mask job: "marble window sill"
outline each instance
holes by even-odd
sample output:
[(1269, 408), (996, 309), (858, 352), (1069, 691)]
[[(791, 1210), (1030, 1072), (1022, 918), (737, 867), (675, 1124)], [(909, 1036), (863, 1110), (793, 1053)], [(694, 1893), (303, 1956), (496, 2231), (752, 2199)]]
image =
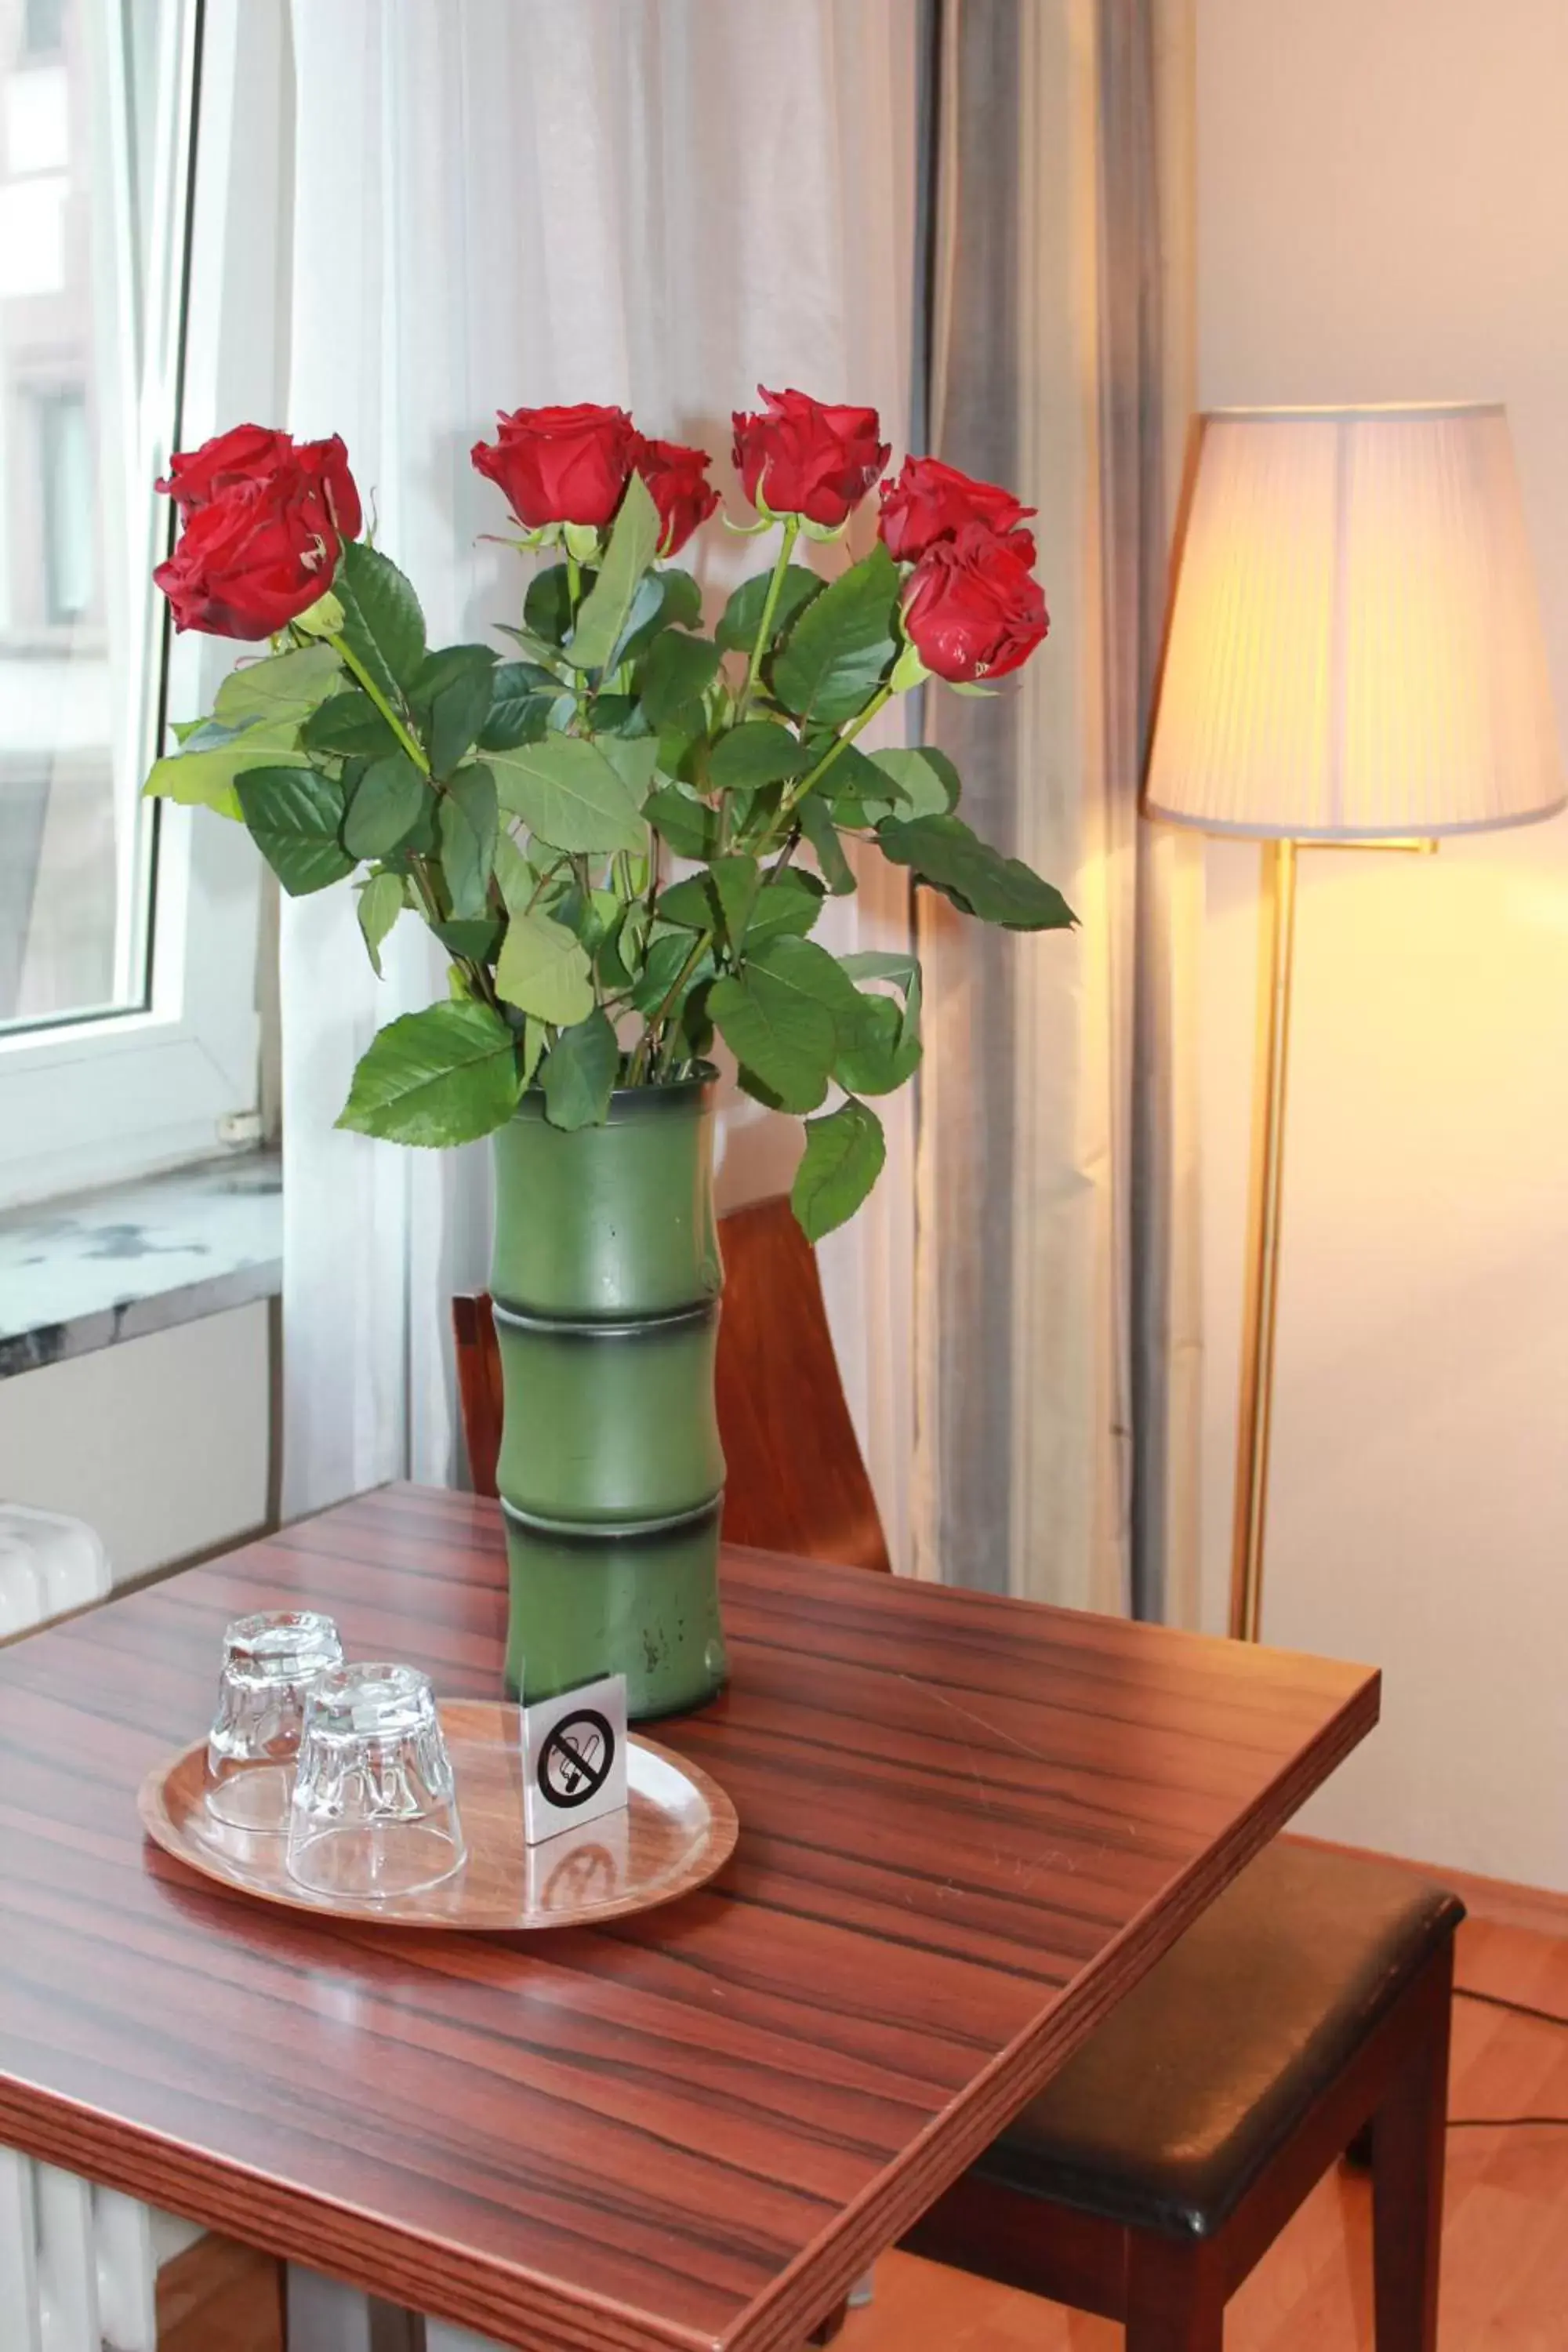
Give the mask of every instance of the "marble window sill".
[(282, 1204), (280, 1160), (276, 1152), (258, 1151), (182, 1168), (158, 1176), (0, 1212), (0, 1380), (279, 1294), (281, 1288)]

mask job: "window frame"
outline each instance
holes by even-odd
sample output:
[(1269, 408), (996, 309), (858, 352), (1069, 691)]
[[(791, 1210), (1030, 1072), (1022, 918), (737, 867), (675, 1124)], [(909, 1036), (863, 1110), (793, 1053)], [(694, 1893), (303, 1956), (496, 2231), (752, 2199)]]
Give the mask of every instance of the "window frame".
[[(153, 803), (119, 873), (121, 980), (143, 997), (141, 1007), (86, 1013), (0, 1035), (0, 1206), (30, 1201), (218, 1155), (253, 1123), (259, 1098), (258, 956), (263, 884), (260, 862), (244, 829), (198, 809)], [(115, 387), (135, 439), (125, 462), (149, 483), (166, 471), (174, 439), (190, 447), (239, 417), (281, 415), (289, 264), (281, 169), (288, 151), (288, 58), (279, 12), (235, 0), (172, 0), (168, 38), (178, 43), (178, 73), (159, 78), (176, 119), (157, 125), (158, 152), (185, 158), (185, 172), (158, 173), (160, 201), (184, 182), (183, 202), (147, 238), (146, 354), (137, 382)], [(121, 737), (143, 772), (172, 718), (198, 713), (234, 663), (227, 642), (173, 633), (160, 601), (142, 604), (153, 658), (137, 666), (145, 702), (125, 712)], [(126, 173), (131, 123), (121, 0), (89, 0), (112, 62), (93, 137)], [(134, 543), (106, 551), (106, 595), (124, 580), (128, 604), (163, 551), (170, 519), (162, 502), (149, 499), (146, 517), (130, 516)], [(132, 255), (121, 250), (118, 284), (128, 290)], [(147, 907), (150, 934), (137, 938), (137, 905)]]

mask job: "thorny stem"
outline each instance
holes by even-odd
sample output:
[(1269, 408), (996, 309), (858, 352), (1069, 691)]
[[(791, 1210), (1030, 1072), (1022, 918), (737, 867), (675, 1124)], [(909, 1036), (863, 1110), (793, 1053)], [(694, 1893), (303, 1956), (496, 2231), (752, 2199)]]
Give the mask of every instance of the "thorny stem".
[(816, 784), (840, 754), (891, 699), (893, 688), (884, 684), (876, 692), (861, 712), (845, 727), (816, 765), (795, 786), (787, 787), (781, 799), (779, 817), (787, 818)]
[(362, 663), (340, 635), (329, 640), (347, 667), (353, 672), (364, 692), (392, 729), (405, 752), (426, 780), (432, 777), (430, 762), (418, 740), (405, 724)]
[(745, 680), (740, 696), (736, 713), (737, 722), (744, 719), (760, 676), (761, 668), (769, 643), (784, 576), (801, 527), (800, 517), (791, 515), (784, 519), (782, 541), (764, 602), (757, 635), (750, 657)]

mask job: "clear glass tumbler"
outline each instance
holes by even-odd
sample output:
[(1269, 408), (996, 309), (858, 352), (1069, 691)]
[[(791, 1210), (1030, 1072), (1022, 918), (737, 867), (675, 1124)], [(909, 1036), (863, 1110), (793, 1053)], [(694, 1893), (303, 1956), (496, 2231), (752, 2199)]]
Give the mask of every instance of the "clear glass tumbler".
[(208, 1742), (205, 1774), (205, 1803), (210, 1813), (230, 1826), (253, 1832), (281, 1832), (287, 1825), (307, 1693), (321, 1675), (342, 1664), (342, 1648), (332, 1619), (311, 1611), (261, 1613), (231, 1622), (226, 1632), (224, 1663), (216, 1715)]
[(439, 1884), (458, 1870), (467, 1855), (449, 1760), (428, 1675), (411, 1667), (388, 1663), (344, 1665), (318, 1681), (309, 1695), (289, 1819), (287, 1867), (297, 1885), (323, 1896), (363, 1902), (415, 1894)]

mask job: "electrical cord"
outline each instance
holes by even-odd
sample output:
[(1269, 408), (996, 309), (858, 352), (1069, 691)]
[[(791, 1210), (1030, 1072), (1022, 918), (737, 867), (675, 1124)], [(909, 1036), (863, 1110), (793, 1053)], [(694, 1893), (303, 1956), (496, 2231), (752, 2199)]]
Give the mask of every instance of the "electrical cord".
[(1568, 2014), (1538, 2007), (1478, 1989), (1456, 1985), (1455, 1997), (1466, 1999), (1512, 2012), (1533, 2020), (1568, 2029)]
[[(1477, 2002), (1539, 2022), (1568, 2030), (1568, 2015), (1474, 1988), (1456, 1985), (1454, 1997)], [(1458, 2116), (1447, 2118), (1448, 2129), (1522, 2128), (1568, 2128), (1568, 2115), (1540, 2114), (1505, 2116)]]

